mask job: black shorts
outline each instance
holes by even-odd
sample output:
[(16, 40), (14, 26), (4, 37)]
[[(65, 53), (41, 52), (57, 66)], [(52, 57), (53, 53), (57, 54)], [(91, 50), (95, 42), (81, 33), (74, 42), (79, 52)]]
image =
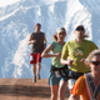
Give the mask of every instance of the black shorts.
[(68, 80), (68, 66), (66, 65), (61, 68), (56, 68), (55, 66), (51, 65), (51, 70), (49, 71), (54, 72), (56, 72), (62, 77), (66, 80)]
[[(85, 73), (80, 73), (72, 71), (73, 70), (67, 69), (69, 70), (68, 73), (68, 77), (69, 79), (73, 79), (77, 80), (78, 78), (84, 74)], [(87, 73), (89, 72), (84, 72)]]

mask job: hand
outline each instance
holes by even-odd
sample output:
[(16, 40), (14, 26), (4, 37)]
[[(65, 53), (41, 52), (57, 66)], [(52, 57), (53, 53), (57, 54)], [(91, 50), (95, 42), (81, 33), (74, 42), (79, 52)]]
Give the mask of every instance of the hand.
[(32, 45), (34, 43), (37, 41), (35, 40), (32, 40), (30, 41)]
[(80, 62), (85, 63), (85, 58), (82, 58), (80, 61)]
[(67, 63), (70, 67), (73, 63), (73, 60), (72, 59), (68, 59), (67, 62)]

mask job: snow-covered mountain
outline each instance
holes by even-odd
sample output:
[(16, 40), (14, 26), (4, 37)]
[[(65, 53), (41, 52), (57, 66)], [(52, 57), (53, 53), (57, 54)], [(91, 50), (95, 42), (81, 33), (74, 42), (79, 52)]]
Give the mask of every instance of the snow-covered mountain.
[[(73, 33), (73, 31), (77, 25), (81, 24), (85, 26), (87, 34), (89, 35), (89, 39), (93, 40), (100, 48), (100, 42), (99, 38), (100, 28), (99, 29), (100, 23), (100, 0), (20, 0), (20, 1), (14, 4), (0, 8), (0, 77), (3, 78), (29, 78), (33, 77), (32, 74), (32, 67), (29, 63), (30, 57), (30, 51), (31, 47), (27, 45), (27, 40), (29, 39), (29, 35), (34, 31), (33, 27), (35, 23), (40, 22), (42, 25), (42, 29), (46, 34), (48, 44), (52, 42), (52, 37), (58, 27), (62, 27), (63, 26), (66, 28), (67, 32), (67, 36), (66, 41), (67, 41), (74, 38)], [(47, 78), (49, 73), (51, 59), (43, 59), (41, 72), (42, 78)]]

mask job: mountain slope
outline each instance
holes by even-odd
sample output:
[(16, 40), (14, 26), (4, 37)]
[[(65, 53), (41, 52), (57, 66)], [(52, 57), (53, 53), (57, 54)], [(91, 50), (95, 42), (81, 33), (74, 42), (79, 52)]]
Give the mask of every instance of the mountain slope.
[[(64, 26), (65, 27), (67, 31), (67, 35), (66, 40), (67, 41), (74, 38), (73, 33), (73, 31), (77, 25), (81, 24), (85, 26), (86, 30), (86, 32), (89, 36), (88, 40), (89, 39), (93, 40), (100, 48), (99, 34), (100, 30), (99, 28), (100, 24), (100, 14), (97, 12), (100, 12), (100, 1), (98, 0), (51, 0), (45, 1), (47, 0), (21, 0), (21, 1), (9, 6), (7, 6), (4, 8), (0, 8), (0, 77), (4, 78), (8, 77), (9, 78), (32, 78), (32, 68), (29, 63), (30, 56), (31, 46), (28, 46), (27, 43), (30, 34), (34, 31), (33, 27), (35, 23), (40, 22), (42, 25), (42, 29), (46, 34), (48, 44), (50, 44), (54, 33), (55, 33), (57, 28), (60, 27)], [(42, 66), (41, 74), (42, 78), (46, 78), (49, 76), (49, 72), (51, 60), (49, 59), (43, 59)]]

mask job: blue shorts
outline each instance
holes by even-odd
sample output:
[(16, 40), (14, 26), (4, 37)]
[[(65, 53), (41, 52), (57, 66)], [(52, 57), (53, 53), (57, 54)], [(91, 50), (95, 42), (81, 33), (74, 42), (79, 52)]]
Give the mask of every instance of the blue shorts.
[(59, 76), (56, 75), (56, 72), (50, 72), (49, 81), (49, 85), (58, 85), (62, 79), (63, 80), (66, 81), (63, 77)]

